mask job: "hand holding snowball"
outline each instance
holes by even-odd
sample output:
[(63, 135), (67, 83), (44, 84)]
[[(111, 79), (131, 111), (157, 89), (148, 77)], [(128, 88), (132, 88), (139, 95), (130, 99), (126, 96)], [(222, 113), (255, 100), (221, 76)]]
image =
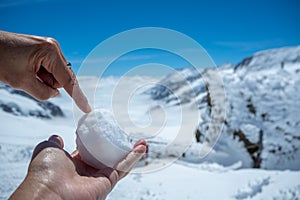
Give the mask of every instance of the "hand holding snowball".
[(70, 155), (65, 151), (63, 149), (64, 144), (62, 138), (58, 136), (51, 136), (48, 141), (45, 141), (39, 144), (34, 150), (31, 162), (29, 166), (28, 173), (25, 179), (11, 197), (11, 199), (76, 199), (80, 200), (85, 199), (104, 199), (113, 188), (119, 180), (126, 176), (129, 171), (131, 170), (146, 151), (146, 145), (145, 141), (138, 141), (134, 146), (132, 150), (124, 159), (117, 163), (114, 168), (104, 167), (100, 169), (96, 169), (83, 162), (77, 150)]

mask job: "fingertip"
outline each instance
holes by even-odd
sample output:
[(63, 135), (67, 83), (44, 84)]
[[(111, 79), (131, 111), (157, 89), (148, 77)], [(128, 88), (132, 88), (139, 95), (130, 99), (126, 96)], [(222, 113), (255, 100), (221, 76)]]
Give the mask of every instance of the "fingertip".
[(88, 103), (84, 104), (78, 104), (77, 102), (77, 104), (81, 111), (82, 111), (87, 114), (91, 112), (92, 110), (89, 104)]
[(147, 142), (144, 140), (139, 140), (134, 144), (134, 148), (135, 147), (139, 145), (142, 145), (147, 146)]
[(143, 154), (146, 152), (147, 148), (145, 145), (139, 145), (135, 147), (134, 147), (133, 151), (134, 153)]
[(80, 85), (74, 85), (72, 93), (72, 95), (70, 95), (73, 99), (76, 104), (80, 109), (81, 110), (85, 113), (88, 113), (92, 111), (91, 106), (90, 106), (87, 98), (84, 94), (80, 87), (78, 86)]
[(86, 107), (84, 112), (86, 113), (90, 113), (92, 110), (89, 104), (87, 103)]
[(63, 139), (59, 136), (57, 135), (53, 135), (49, 137), (48, 141), (52, 142), (58, 145), (60, 148), (64, 148), (64, 144)]

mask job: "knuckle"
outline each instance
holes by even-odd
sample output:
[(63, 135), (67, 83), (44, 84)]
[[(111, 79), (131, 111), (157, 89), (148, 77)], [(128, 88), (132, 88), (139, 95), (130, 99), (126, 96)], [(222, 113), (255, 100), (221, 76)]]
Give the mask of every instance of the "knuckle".
[(57, 46), (58, 44), (57, 40), (51, 37), (47, 37), (46, 40), (49, 44)]
[(112, 179), (115, 184), (118, 180), (119, 178), (119, 173), (115, 170), (113, 170), (112, 173), (111, 179)]
[(113, 188), (115, 186), (119, 179), (119, 175), (117, 171), (111, 168), (106, 168), (103, 170), (103, 174), (110, 182), (111, 188)]
[(66, 76), (64, 81), (63, 84), (62, 82), (63, 86), (69, 85), (73, 87), (77, 84), (77, 82), (76, 78), (75, 78), (71, 76)]
[(119, 179), (119, 175), (117, 171), (115, 170), (113, 170), (109, 177), (110, 182), (111, 186), (112, 189), (114, 186), (115, 186)]
[(41, 44), (47, 51), (51, 50), (49, 51), (54, 51), (56, 52), (59, 47), (58, 48), (58, 44), (57, 42), (54, 38), (49, 37), (45, 38), (43, 42)]
[(117, 170), (124, 172), (129, 172), (131, 168), (132, 162), (126, 158), (125, 159), (122, 164)]

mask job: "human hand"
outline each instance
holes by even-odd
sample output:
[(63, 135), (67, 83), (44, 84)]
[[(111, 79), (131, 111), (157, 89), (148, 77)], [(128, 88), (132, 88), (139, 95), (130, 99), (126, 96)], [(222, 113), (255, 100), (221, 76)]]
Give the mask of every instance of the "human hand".
[(27, 35), (10, 33), (8, 32), (0, 31), (0, 80), (15, 88), (24, 90), (39, 100), (44, 100), (59, 95), (58, 87), (59, 88), (63, 87), (83, 112), (87, 113), (91, 111), (91, 109), (85, 96), (79, 86), (76, 77), (71, 68), (67, 66), (67, 62), (61, 50), (57, 41), (52, 38)]
[(127, 175), (146, 151), (146, 141), (138, 141), (131, 152), (127, 156), (127, 157), (117, 164), (114, 169), (106, 167), (100, 169), (96, 169), (86, 164), (82, 161), (77, 151), (76, 151), (70, 155), (65, 151), (63, 149), (64, 144), (62, 138), (58, 136), (51, 136), (48, 141), (45, 141), (37, 145), (33, 153), (32, 160), (29, 166), (28, 173), (25, 179), (15, 192), (14, 192), (10, 198), (11, 200), (20, 199), (70, 199), (74, 200), (97, 199), (105, 199), (108, 194), (120, 179)]

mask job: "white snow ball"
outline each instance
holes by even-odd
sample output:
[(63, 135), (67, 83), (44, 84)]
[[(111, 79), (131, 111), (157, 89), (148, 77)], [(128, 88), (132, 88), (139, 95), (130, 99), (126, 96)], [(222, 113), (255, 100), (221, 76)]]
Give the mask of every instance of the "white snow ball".
[(128, 135), (121, 129), (118, 126), (113, 119), (112, 114), (107, 110), (101, 109), (97, 109), (83, 116), (82, 116), (78, 123), (77, 129), (76, 131), (77, 137), (76, 139), (77, 149), (83, 161), (92, 166), (99, 169), (104, 166), (113, 167), (120, 161), (129, 153), (132, 148), (132, 145), (129, 141)]

